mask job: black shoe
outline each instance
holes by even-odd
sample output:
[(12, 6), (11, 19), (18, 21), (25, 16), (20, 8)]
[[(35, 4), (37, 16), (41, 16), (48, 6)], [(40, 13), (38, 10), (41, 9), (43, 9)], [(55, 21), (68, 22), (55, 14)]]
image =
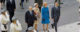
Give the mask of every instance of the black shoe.
[(28, 30), (25, 31), (28, 32)]
[(54, 24), (51, 24), (53, 29), (54, 29)]
[(77, 24), (80, 25), (80, 23)]

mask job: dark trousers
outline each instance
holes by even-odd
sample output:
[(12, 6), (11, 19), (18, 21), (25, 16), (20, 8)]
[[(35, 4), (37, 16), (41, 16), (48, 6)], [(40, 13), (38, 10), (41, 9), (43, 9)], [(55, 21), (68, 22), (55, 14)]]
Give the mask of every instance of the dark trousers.
[(26, 32), (28, 32), (28, 28), (31, 27), (33, 27), (33, 24), (27, 24), (27, 28)]
[(33, 27), (33, 24), (28, 24), (28, 27), (26, 28)]
[(11, 11), (9, 10), (8, 10), (10, 16), (10, 20), (12, 23), (12, 19), (14, 15), (14, 14), (14, 10), (10, 10), (13, 11), (13, 12), (9, 12)]
[(12, 23), (12, 19), (14, 15), (14, 13), (13, 13), (11, 14), (10, 15), (10, 20)]
[(59, 18), (59, 16), (55, 16), (54, 19), (54, 23), (53, 24), (55, 28), (55, 31), (57, 32), (57, 25)]

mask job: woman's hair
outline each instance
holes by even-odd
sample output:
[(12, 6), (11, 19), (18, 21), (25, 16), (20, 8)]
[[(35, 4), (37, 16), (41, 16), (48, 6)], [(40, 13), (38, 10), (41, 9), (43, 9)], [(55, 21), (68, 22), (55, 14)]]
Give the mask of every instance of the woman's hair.
[(34, 6), (38, 5), (38, 3), (35, 3)]
[(43, 6), (48, 3), (46, 1), (45, 3), (44, 1)]
[(14, 17), (12, 18), (12, 22), (16, 21), (18, 19)]

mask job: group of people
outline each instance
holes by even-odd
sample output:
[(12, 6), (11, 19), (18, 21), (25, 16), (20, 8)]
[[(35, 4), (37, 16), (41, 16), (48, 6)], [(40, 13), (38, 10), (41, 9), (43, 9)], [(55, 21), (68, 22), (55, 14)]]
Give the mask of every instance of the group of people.
[[(41, 22), (43, 26), (43, 31), (46, 32), (46, 31), (49, 32), (48, 28), (50, 21), (49, 8), (47, 5), (47, 2), (41, 3), (40, 7), (39, 4), (40, 3), (35, 2), (34, 5), (33, 9), (32, 6), (29, 6), (29, 8), (25, 14), (25, 22), (27, 25), (27, 27), (26, 32), (33, 32), (34, 28), (36, 32), (40, 32), (38, 30), (38, 26), (39, 22)], [(13, 16), (15, 15), (14, 14), (16, 7), (15, 0), (8, 0), (6, 3), (6, 11), (2, 11), (0, 15), (0, 32), (8, 32), (9, 28), (8, 30), (8, 24), (10, 24), (10, 32), (20, 32), (22, 29), (21, 24), (17, 18)], [(54, 23), (52, 25), (51, 23), (53, 30), (55, 26), (55, 32), (57, 32), (57, 24), (60, 17), (60, 7), (58, 2), (56, 1), (57, 2), (53, 2), (55, 3), (51, 10), (51, 18), (52, 18)], [(22, 9), (23, 8), (23, 4), (21, 2), (20, 4), (22, 5)], [(1, 3), (1, 2), (0, 1), (0, 3)], [(42, 4), (43, 4), (43, 5), (42, 6)], [(46, 26), (45, 27), (45, 25), (46, 25)], [(33, 28), (33, 26), (34, 26), (34, 27)]]
[[(28, 28), (33, 27), (33, 25), (36, 31), (38, 32), (37, 25), (38, 25), (41, 19), (41, 22), (43, 26), (43, 31), (45, 32), (46, 31), (49, 32), (48, 28), (50, 21), (49, 19), (50, 19), (50, 16), (49, 16), (49, 8), (48, 9), (47, 2), (44, 2), (42, 8), (41, 8), (41, 13), (39, 8), (38, 3), (36, 3), (34, 4), (34, 8), (32, 8), (32, 6), (29, 6), (29, 10), (26, 12), (26, 14), (25, 14), (25, 20), (28, 26), (26, 31), (30, 30)], [(60, 17), (60, 6), (59, 5), (58, 2), (55, 2), (55, 4), (54, 7), (52, 7), (52, 9), (51, 9), (51, 15), (52, 17), (51, 17), (53, 20), (54, 23), (50, 25), (52, 25), (52, 28), (54, 28), (55, 27), (55, 31), (57, 32), (57, 24)], [(47, 25), (45, 26), (45, 25)], [(47, 26), (47, 27), (46, 26)]]

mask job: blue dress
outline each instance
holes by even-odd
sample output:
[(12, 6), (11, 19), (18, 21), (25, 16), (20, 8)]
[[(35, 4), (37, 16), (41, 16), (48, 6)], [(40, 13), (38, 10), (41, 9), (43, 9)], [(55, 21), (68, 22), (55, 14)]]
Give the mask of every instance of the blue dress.
[(41, 12), (42, 19), (41, 23), (44, 24), (49, 24), (50, 23), (49, 18), (49, 8), (47, 7), (42, 7)]

